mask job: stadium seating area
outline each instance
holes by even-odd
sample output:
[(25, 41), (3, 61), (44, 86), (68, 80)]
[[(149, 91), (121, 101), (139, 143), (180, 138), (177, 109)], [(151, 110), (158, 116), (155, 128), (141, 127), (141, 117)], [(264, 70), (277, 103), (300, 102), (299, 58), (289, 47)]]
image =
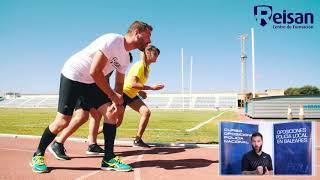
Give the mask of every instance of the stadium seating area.
[[(204, 109), (227, 108), (237, 108), (237, 94), (233, 93), (234, 94), (198, 94), (186, 95), (182, 96), (181, 94), (149, 94), (147, 99), (143, 100), (150, 108), (157, 109), (180, 109), (184, 108), (187, 109)], [(6, 99), (0, 101), (0, 107), (11, 108), (56, 108), (58, 103), (58, 95), (31, 95), (23, 96), (18, 98)]]

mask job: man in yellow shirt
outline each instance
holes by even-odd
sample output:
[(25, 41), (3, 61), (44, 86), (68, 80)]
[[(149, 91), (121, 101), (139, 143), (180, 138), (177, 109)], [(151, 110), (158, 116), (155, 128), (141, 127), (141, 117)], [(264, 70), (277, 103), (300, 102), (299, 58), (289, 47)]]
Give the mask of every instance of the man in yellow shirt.
[[(164, 84), (156, 84), (152, 86), (145, 85), (148, 79), (150, 74), (150, 64), (155, 63), (161, 51), (156, 47), (152, 45), (148, 45), (143, 53), (141, 51), (141, 60), (135, 63), (131, 68), (125, 80), (124, 86), (123, 93), (124, 106), (128, 105), (130, 107), (141, 115), (139, 126), (136, 137), (133, 144), (139, 147), (145, 147), (149, 148), (150, 146), (144, 143), (142, 139), (142, 136), (147, 126), (148, 122), (150, 118), (151, 112), (147, 106), (139, 96), (146, 99), (146, 93), (142, 90), (159, 90), (164, 88)], [(121, 124), (123, 119), (123, 113), (118, 120), (117, 124), (118, 128)]]

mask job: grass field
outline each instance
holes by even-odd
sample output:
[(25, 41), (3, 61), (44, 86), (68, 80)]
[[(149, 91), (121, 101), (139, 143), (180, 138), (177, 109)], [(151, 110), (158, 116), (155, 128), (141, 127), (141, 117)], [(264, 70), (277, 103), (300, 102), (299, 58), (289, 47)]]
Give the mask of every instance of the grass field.
[[(239, 119), (238, 115), (234, 112), (230, 111), (226, 112), (221, 116), (198, 129), (191, 132), (187, 132), (186, 129), (192, 128), (197, 125), (221, 113), (223, 111), (191, 111), (157, 110), (153, 110), (149, 124), (144, 136), (144, 140), (147, 142), (185, 142), (208, 143), (218, 143), (218, 124), (219, 120), (235, 120)], [(0, 133), (13, 134), (36, 135), (41, 135), (43, 131), (53, 120), (56, 113), (56, 109), (22, 109), (0, 108)], [(131, 138), (135, 137), (136, 132), (139, 120), (139, 114), (131, 110), (127, 110), (124, 119), (123, 124), (118, 129), (117, 134), (117, 138)], [(72, 136), (86, 138), (88, 134), (88, 123), (86, 123)], [(103, 135), (98, 135), (101, 140)]]

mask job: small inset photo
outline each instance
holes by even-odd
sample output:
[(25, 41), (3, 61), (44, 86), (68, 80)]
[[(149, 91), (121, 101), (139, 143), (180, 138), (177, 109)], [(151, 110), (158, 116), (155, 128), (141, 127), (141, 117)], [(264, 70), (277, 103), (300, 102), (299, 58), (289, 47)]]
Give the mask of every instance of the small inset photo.
[(316, 166), (315, 145), (315, 126), (314, 122), (308, 121), (267, 121), (263, 120), (255, 121), (249, 121), (240, 122), (221, 121), (219, 125), (219, 135), (220, 143), (219, 147), (220, 165), (220, 175), (303, 175), (315, 175)]

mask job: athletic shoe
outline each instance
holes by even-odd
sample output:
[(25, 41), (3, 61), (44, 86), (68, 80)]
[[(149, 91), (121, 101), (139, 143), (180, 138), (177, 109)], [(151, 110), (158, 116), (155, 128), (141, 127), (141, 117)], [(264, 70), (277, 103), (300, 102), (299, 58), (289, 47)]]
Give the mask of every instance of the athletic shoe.
[(92, 144), (88, 146), (88, 150), (86, 152), (87, 155), (103, 155), (104, 153), (104, 149), (103, 149), (98, 145), (96, 144)]
[(133, 147), (137, 147), (150, 148), (150, 146), (148, 144), (144, 143), (142, 139), (135, 139), (133, 143)]
[(101, 169), (103, 170), (114, 171), (118, 171), (127, 172), (132, 170), (132, 167), (127, 164), (126, 164), (120, 160), (121, 159), (117, 156), (113, 158), (108, 161), (102, 160)]
[(48, 148), (50, 152), (54, 155), (56, 159), (61, 160), (70, 160), (71, 158), (65, 154), (66, 151), (63, 144), (61, 143), (59, 143), (55, 141), (56, 142), (53, 142), (51, 146)]
[(32, 167), (33, 172), (39, 173), (43, 173), (48, 172), (48, 169), (45, 163), (45, 157), (40, 155), (36, 155), (32, 157), (32, 161), (28, 164)]

